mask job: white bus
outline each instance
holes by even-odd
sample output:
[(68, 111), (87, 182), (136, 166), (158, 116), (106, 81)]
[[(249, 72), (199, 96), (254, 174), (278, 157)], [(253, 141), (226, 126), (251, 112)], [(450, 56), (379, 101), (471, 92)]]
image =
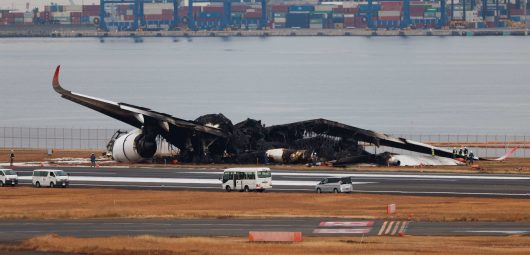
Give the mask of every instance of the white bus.
[(246, 192), (253, 190), (260, 192), (272, 188), (272, 183), (271, 170), (268, 168), (229, 168), (224, 170), (222, 181), (222, 188), (229, 192), (233, 190), (245, 191)]

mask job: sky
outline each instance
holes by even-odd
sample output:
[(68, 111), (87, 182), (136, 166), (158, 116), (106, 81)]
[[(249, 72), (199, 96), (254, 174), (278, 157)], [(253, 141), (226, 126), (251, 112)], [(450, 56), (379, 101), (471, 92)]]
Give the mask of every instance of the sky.
[[(0, 9), (5, 9), (14, 7), (14, 8), (19, 10), (20, 11), (24, 11), (26, 8), (26, 3), (30, 3), (30, 10), (37, 6), (40, 10), (41, 9), (46, 5), (51, 5), (49, 4), (53, 2), (55, 3), (68, 5), (71, 2), (68, 0), (52, 0), (54, 1), (48, 0), (0, 0)], [(99, 0), (73, 0), (75, 4), (80, 4), (91, 5), (89, 4), (99, 3)]]

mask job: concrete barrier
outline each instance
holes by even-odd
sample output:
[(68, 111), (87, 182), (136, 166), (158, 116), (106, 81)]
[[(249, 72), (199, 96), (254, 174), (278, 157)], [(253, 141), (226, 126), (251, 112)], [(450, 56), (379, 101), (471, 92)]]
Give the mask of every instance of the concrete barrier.
[(249, 241), (254, 242), (301, 242), (302, 240), (302, 232), (279, 232), (259, 231), (250, 231), (249, 234)]

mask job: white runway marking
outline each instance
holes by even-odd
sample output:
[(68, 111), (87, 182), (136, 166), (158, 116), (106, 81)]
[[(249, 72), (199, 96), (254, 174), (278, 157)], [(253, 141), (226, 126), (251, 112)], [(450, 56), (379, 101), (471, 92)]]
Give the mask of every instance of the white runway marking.
[(470, 230), (466, 231), (453, 231), (456, 232), (475, 233), (490, 233), (507, 234), (525, 234), (530, 233), (530, 231), (518, 230)]
[[(221, 181), (217, 179), (201, 179), (179, 178), (149, 178), (127, 177), (108, 177), (86, 176), (70, 176), (70, 181), (75, 182), (75, 181), (88, 182), (105, 182), (128, 183), (157, 183), (180, 184), (212, 184), (221, 185)], [(273, 180), (273, 186), (315, 186), (319, 181), (277, 181)], [(18, 180), (32, 180), (32, 176), (20, 176)], [(355, 182), (352, 184), (368, 184), (374, 182)]]
[(358, 221), (346, 222), (343, 221), (339, 222), (322, 222), (318, 225), (321, 227), (364, 227), (373, 226), (374, 222), (375, 221)]
[[(530, 177), (520, 176), (501, 176), (479, 175), (437, 175), (415, 174), (358, 174), (354, 173), (350, 174), (339, 173), (335, 174), (331, 172), (329, 173), (302, 173), (280, 172), (274, 172), (273, 170), (272, 175), (275, 176), (304, 176), (327, 177), (356, 177), (379, 178), (411, 178), (416, 179), (420, 178), (427, 179), (460, 179), (483, 180), (530, 180)], [(195, 174), (211, 174), (222, 175), (222, 172), (184, 172), (182, 173)]]
[(370, 232), (371, 228), (360, 228), (358, 229), (314, 229), (313, 233), (318, 234), (366, 234)]
[(408, 194), (419, 194), (440, 195), (473, 195), (504, 196), (530, 196), (530, 194), (526, 193), (527, 194), (520, 193), (522, 194), (512, 193), (492, 193), (484, 192), (486, 193), (476, 192), (449, 192), (441, 191), (439, 192), (435, 191), (431, 192), (427, 191), (403, 191), (385, 190), (381, 191), (365, 190), (352, 190), (352, 192), (369, 193), (387, 193)]

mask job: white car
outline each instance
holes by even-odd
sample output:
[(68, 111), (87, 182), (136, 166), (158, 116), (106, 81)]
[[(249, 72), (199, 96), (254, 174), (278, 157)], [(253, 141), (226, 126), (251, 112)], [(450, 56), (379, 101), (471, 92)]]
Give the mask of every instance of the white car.
[(10, 185), (14, 186), (18, 184), (18, 176), (16, 172), (10, 169), (0, 169), (0, 187), (2, 187), (6, 185)]
[(334, 178), (330, 177), (331, 178), (326, 178), (319, 182), (315, 188), (315, 191), (318, 193), (328, 192), (339, 193), (348, 193), (352, 192), (353, 188), (352, 182), (350, 177), (338, 177)]
[(39, 188), (43, 186), (48, 187), (61, 187), (65, 188), (69, 186), (69, 174), (68, 174), (62, 170), (46, 169), (37, 169), (33, 171), (32, 182), (33, 186)]

